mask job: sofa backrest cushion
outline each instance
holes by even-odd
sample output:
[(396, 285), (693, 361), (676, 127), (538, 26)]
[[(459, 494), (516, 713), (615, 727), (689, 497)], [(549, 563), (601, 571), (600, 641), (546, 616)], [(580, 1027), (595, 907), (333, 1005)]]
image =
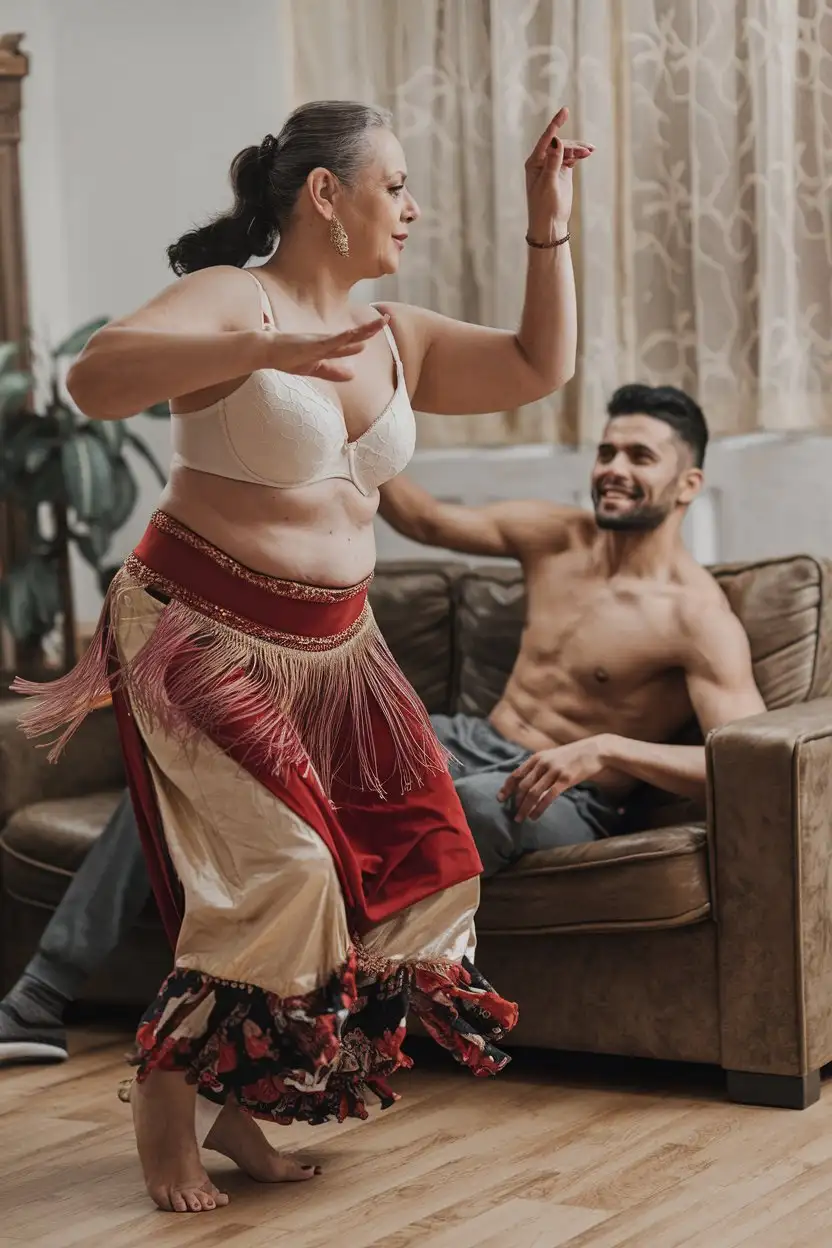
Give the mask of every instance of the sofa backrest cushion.
[(421, 563), (403, 561), (380, 564), (369, 595), (372, 608), (382, 633), (396, 659), (430, 712), (448, 712), (452, 694), (454, 613), (453, 586), (462, 568), (459, 564), (426, 561)]
[(472, 715), (487, 715), (500, 697), (516, 659), (525, 617), (525, 594), (523, 574), (519, 566), (489, 566), (467, 570), (456, 585), (457, 602), (454, 674), (452, 698), (454, 711)]
[(748, 564), (722, 565), (712, 569), (735, 613), (743, 624), (749, 638), (756, 681), (767, 707), (772, 710), (832, 693), (832, 603), (830, 597), (832, 564), (809, 556), (792, 556)]

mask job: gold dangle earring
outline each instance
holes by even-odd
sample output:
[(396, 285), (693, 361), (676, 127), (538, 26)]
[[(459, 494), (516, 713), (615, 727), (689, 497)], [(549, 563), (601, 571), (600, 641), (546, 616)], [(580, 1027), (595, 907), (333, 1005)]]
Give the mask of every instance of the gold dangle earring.
[(344, 258), (349, 257), (349, 239), (343, 225), (334, 213), (330, 222), (330, 240), (335, 250)]

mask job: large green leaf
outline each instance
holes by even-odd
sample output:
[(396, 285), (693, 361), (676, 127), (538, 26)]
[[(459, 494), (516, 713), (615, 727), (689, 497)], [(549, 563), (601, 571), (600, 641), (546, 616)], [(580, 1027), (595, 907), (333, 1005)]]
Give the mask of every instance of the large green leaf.
[(80, 520), (91, 523), (104, 520), (113, 508), (114, 498), (112, 479), (112, 461), (102, 442), (82, 427), (71, 440), (66, 441), (62, 448), (62, 460), (68, 505)]
[(74, 410), (59, 398), (50, 404), (48, 411), (48, 418), (54, 421), (56, 431), (66, 438), (74, 436), (77, 429), (86, 426), (86, 421), (80, 421)]
[(38, 473), (59, 444), (54, 432), (54, 423), (47, 418), (29, 415), (15, 423), (14, 432), (3, 440), (0, 453), (8, 481), (26, 491), (28, 479)]
[(0, 374), (0, 418), (4, 419), (21, 411), (25, 404), (32, 388), (32, 381), (30, 376), (23, 372), (11, 371)]
[(54, 627), (57, 615), (63, 608), (56, 561), (51, 556), (30, 558), (25, 563), (14, 566), (0, 583), (0, 614), (16, 640), (44, 637)]
[(156, 458), (144, 440), (127, 428), (125, 434), (125, 443), (129, 444), (141, 458), (145, 460), (154, 472), (162, 487), (167, 485), (167, 476)]
[(35, 632), (35, 625), (37, 606), (26, 565), (10, 568), (0, 581), (0, 614), (15, 640), (24, 640), (32, 637)]
[(45, 635), (54, 627), (56, 617), (62, 609), (61, 593), (57, 561), (53, 559), (31, 559), (27, 565), (36, 619), (36, 632), (40, 635)]
[(125, 425), (120, 421), (102, 421), (98, 422), (88, 422), (85, 426), (85, 432), (99, 439), (114, 459), (120, 458), (125, 436)]
[(13, 342), (2, 342), (0, 345), (0, 374), (5, 373), (17, 359), (19, 354), (19, 349), (17, 344)]
[(56, 439), (43, 438), (33, 443), (26, 454), (23, 465), (23, 471), (27, 477), (34, 477), (42, 472), (48, 459), (54, 454), (60, 444)]
[(88, 564), (96, 570), (98, 570), (103, 559), (106, 554), (110, 544), (110, 531), (100, 526), (91, 526), (86, 533), (73, 533), (72, 537), (78, 548), (79, 552)]
[(58, 358), (77, 355), (82, 351), (93, 334), (110, 322), (108, 317), (96, 319), (78, 328), (53, 350), (53, 357)]
[(113, 504), (106, 517), (106, 523), (110, 533), (114, 533), (123, 526), (132, 514), (138, 500), (139, 488), (134, 476), (128, 464), (122, 459), (113, 461), (112, 470)]
[(53, 448), (37, 473), (18, 478), (14, 491), (15, 498), (31, 509), (42, 503), (56, 503), (61, 504), (66, 502), (66, 488), (60, 443)]
[(2, 437), (0, 437), (0, 459), (6, 454), (11, 441), (24, 428), (31, 422), (38, 418), (32, 413), (28, 411), (20, 411), (6, 417), (2, 423)]

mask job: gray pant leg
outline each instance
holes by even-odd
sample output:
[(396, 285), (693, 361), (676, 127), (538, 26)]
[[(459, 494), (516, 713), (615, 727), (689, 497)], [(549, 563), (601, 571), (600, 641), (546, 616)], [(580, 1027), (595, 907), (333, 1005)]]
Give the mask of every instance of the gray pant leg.
[(584, 816), (578, 804), (569, 791), (558, 797), (537, 821), (525, 820), (521, 823), (515, 822), (511, 806), (498, 801), (497, 795), (511, 770), (493, 771), (464, 777), (456, 781), (456, 788), (483, 864), (483, 874), (486, 878), (504, 869), (528, 852), (593, 841), (598, 838), (598, 831)]
[(125, 792), (114, 813), (78, 870), (43, 935), (37, 952), (26, 971), (71, 1001), (76, 997), (84, 982), (103, 962), (135, 923), (149, 896), (150, 884), (129, 792)]
[(450, 716), (436, 714), (430, 717), (432, 724), (439, 740), (453, 755), (458, 765), (452, 763), (451, 772), (454, 777), (478, 773), (496, 768), (512, 770), (529, 756), (529, 752), (522, 747), (504, 739), (492, 728), (487, 720), (481, 717), (458, 714)]

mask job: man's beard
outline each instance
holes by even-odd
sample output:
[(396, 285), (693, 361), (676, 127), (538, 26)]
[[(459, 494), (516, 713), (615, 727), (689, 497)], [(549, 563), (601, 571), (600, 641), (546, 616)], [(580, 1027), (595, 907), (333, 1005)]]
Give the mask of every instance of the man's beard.
[(597, 527), (602, 530), (633, 533), (654, 531), (662, 525), (672, 512), (673, 504), (667, 501), (639, 504), (637, 499), (632, 507), (625, 512), (605, 514), (599, 510), (603, 497), (593, 490), (593, 502)]

